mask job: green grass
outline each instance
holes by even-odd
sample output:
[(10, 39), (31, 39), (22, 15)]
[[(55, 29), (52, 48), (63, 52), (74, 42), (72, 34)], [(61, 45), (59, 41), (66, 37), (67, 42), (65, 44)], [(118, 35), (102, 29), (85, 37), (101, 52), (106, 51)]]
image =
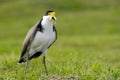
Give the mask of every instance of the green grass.
[[(47, 64), (49, 75), (50, 76), (46, 76), (44, 70), (44, 68), (42, 62), (42, 56), (36, 59), (32, 60), (29, 64), (27, 75), (23, 74), (24, 68), (24, 64), (17, 65), (17, 61), (19, 57), (19, 54), (15, 53), (18, 51), (10, 52), (8, 55), (7, 53), (1, 54), (0, 61), (1, 66), (0, 67), (0, 72), (3, 72), (0, 74), (0, 78), (4, 80), (5, 79), (19, 79), (17, 80), (25, 79), (25, 78), (33, 80), (36, 79), (56, 79), (60, 78), (65, 79), (70, 78), (90, 80), (95, 79), (106, 80), (113, 79), (111, 80), (119, 79), (120, 73), (120, 65), (119, 61), (120, 53), (119, 55), (120, 49), (119, 51), (120, 45), (119, 40), (120, 40), (119, 36), (115, 35), (109, 36), (111, 35), (107, 35), (103, 36), (75, 36), (71, 37), (69, 36), (65, 36), (59, 37), (58, 41), (54, 44), (54, 46), (49, 49), (47, 56)], [(15, 48), (13, 49), (18, 49), (16, 48)]]
[[(120, 10), (119, 1), (115, 0), (98, 0), (98, 3), (96, 0), (92, 0), (90, 3), (88, 0), (74, 0), (73, 2), (68, 0), (61, 1), (57, 0), (55, 1), (51, 0), (47, 1), (37, 0), (34, 1), (30, 0), (11, 0), (9, 1), (5, 0), (1, 0), (0, 5), (0, 80), (56, 80), (60, 79), (65, 80), (79, 80), (77, 79), (84, 80), (119, 80), (120, 78), (120, 36), (119, 38), (120, 32), (120, 21)], [(49, 9), (54, 9), (56, 12), (57, 19), (57, 23), (55, 24), (58, 32), (58, 38), (54, 45), (50, 48), (47, 54), (47, 63), (48, 71), (49, 75), (47, 76), (46, 77), (44, 67), (42, 61), (42, 56), (36, 59), (31, 60), (29, 64), (28, 70), (26, 74), (23, 74), (24, 70), (24, 64), (16, 64), (19, 59), (22, 43), (27, 32), (44, 14), (44, 12)]]

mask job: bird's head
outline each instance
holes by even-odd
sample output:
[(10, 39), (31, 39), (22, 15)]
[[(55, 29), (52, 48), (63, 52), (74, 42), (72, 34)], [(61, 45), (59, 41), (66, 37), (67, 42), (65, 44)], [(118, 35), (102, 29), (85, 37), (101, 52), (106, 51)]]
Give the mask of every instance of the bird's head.
[(48, 10), (45, 14), (44, 18), (48, 20), (53, 22), (56, 21), (55, 12), (51, 10)]

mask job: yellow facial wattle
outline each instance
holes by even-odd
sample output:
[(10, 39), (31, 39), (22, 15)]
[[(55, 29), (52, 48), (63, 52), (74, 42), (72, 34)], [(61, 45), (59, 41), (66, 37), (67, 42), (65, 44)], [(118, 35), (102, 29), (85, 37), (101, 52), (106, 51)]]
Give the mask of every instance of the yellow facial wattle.
[(50, 20), (56, 20), (55, 13), (56, 12), (51, 12), (49, 13), (50, 17)]

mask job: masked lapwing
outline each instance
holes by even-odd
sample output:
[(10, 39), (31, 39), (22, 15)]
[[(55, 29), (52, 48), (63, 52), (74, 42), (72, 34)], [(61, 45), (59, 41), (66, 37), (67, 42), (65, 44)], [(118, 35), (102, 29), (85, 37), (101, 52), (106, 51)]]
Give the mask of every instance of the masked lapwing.
[(24, 63), (26, 63), (24, 73), (26, 73), (27, 69), (28, 63), (31, 59), (39, 57), (42, 53), (43, 55), (43, 61), (46, 73), (47, 74), (48, 74), (47, 70), (45, 57), (48, 49), (56, 40), (57, 38), (57, 33), (56, 29), (54, 25), (55, 20), (56, 22), (55, 12), (51, 10), (47, 11), (40, 21), (37, 24), (31, 28), (27, 34), (27, 35), (23, 43), (21, 54), (20, 59), (18, 63), (26, 62)]

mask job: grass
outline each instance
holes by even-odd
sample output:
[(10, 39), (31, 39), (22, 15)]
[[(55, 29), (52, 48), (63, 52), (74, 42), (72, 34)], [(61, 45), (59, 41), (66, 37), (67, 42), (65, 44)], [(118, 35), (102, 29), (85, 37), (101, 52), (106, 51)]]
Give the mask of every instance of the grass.
[[(19, 56), (17, 49), (20, 50), (17, 48), (13, 48), (17, 50), (13, 52), (7, 52), (3, 54), (1, 54), (0, 61), (1, 66), (0, 67), (0, 72), (2, 72), (0, 75), (1, 80), (10, 79), (17, 79), (19, 80), (24, 79), (26, 78), (31, 80), (38, 79), (62, 79), (70, 79), (74, 78), (75, 79), (90, 80), (94, 79), (107, 80), (111, 79), (114, 80), (119, 80), (120, 73), (120, 69), (119, 56), (120, 56), (119, 51), (120, 53), (119, 46), (119, 39), (120, 41), (119, 35), (115, 35), (109, 36), (111, 35), (97, 36), (90, 36), (86, 35), (88, 36), (73, 36), (72, 38), (69, 36), (65, 36), (59, 37), (58, 41), (54, 44), (54, 46), (49, 49), (47, 56), (47, 64), (49, 75), (50, 76), (46, 76), (44, 70), (44, 68), (42, 62), (42, 56), (38, 58), (33, 60), (30, 62), (27, 74), (23, 74), (24, 68), (24, 64), (17, 65), (17, 61), (19, 57)], [(7, 45), (9, 43), (3, 43)]]
[[(99, 2), (93, 0), (90, 2), (86, 0), (80, 0), (82, 1), (74, 0), (73, 2), (69, 2), (69, 0), (61, 1), (51, 1), (53, 0), (46, 2), (47, 1), (37, 0), (34, 1), (30, 0), (29, 2), (26, 0), (13, 0), (9, 1), (5, 0), (1, 0), (0, 11), (1, 11), (0, 16), (1, 20), (0, 21), (0, 73), (0, 80), (59, 80), (57, 79), (64, 80), (79, 80), (77, 79), (84, 80), (119, 80), (120, 78), (120, 58), (119, 60), (120, 54), (120, 39), (119, 35), (120, 35), (119, 29), (120, 29), (119, 25), (120, 17), (119, 13), (120, 13), (119, 1), (115, 0), (107, 1), (109, 0), (100, 1), (98, 0)], [(27, 74), (23, 74), (24, 70), (24, 64), (22, 64), (18, 65), (17, 62), (19, 58), (22, 44), (24, 38), (26, 34), (30, 27), (34, 25), (43, 15), (46, 10), (48, 10), (49, 9), (54, 9), (56, 12), (57, 19), (57, 23), (55, 24), (58, 31), (58, 39), (55, 43), (49, 50), (47, 54), (47, 64), (49, 75), (47, 76), (46, 77), (44, 67), (42, 61), (42, 56), (36, 59), (32, 60), (29, 64), (28, 70)], [(65, 3), (69, 3), (67, 5), (63, 4)]]

